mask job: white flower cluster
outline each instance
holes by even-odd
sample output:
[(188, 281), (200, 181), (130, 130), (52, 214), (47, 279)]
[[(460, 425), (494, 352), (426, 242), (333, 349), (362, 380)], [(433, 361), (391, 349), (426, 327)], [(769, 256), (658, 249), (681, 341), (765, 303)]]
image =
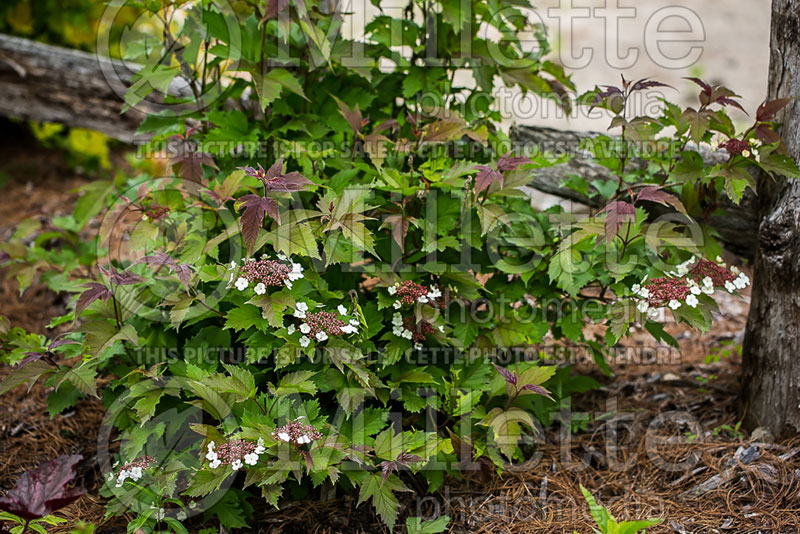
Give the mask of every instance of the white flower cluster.
[[(299, 328), (293, 324), (287, 328), (287, 334), (292, 335), (299, 330), (302, 335), (298, 340), (302, 348), (308, 347), (313, 340), (320, 342), (327, 340), (329, 336), (328, 332), (334, 332), (330, 335), (351, 334), (358, 333), (359, 320), (349, 317), (348, 310), (341, 304), (337, 306), (338, 322), (334, 315), (326, 312), (315, 313), (309, 318), (309, 305), (304, 302), (297, 302), (292, 316), (299, 319), (308, 319), (300, 324)], [(314, 321), (315, 328), (307, 321)]]
[(117, 478), (116, 487), (122, 487), (125, 481), (129, 479), (133, 481), (137, 481), (141, 479), (143, 474), (142, 467), (134, 466), (127, 470), (123, 469), (118, 473)]
[(393, 330), (393, 334), (406, 339), (411, 340), (413, 336), (413, 332), (405, 328), (403, 324), (403, 320), (402, 316), (399, 312), (395, 312), (392, 319)]
[(725, 289), (730, 292), (743, 289), (750, 285), (750, 280), (748, 276), (744, 273), (734, 266), (730, 266), (730, 271), (738, 276), (732, 281), (727, 281), (725, 284)]
[(249, 442), (249, 447), (242, 447), (242, 444), (248, 443), (238, 439), (234, 442), (223, 445), (221, 448), (226, 449), (225, 452), (218, 452), (214, 441), (210, 442), (207, 447), (207, 453), (204, 457), (210, 462), (209, 467), (214, 470), (222, 465), (223, 459), (230, 464), (231, 468), (235, 471), (241, 469), (244, 465), (255, 466), (258, 462), (260, 455), (264, 454), (266, 450), (263, 438), (259, 438), (255, 447), (251, 449), (253, 442)]
[[(294, 282), (304, 277), (303, 272), (304, 270), (301, 264), (293, 262), (286, 256), (282, 254), (277, 254), (277, 258), (283, 262), (290, 262), (289, 272), (284, 274), (285, 278), (281, 281), (287, 288), (291, 289)], [(230, 272), (229, 288), (231, 283), (237, 290), (242, 291), (246, 290), (250, 286), (250, 281), (244, 276), (236, 276), (237, 266), (236, 261), (231, 261), (229, 268)], [(264, 295), (267, 291), (267, 285), (263, 282), (258, 282), (253, 287), (253, 291), (258, 295)], [(243, 263), (257, 261), (253, 258), (246, 258)], [(262, 260), (268, 260), (268, 255), (262, 255)]]

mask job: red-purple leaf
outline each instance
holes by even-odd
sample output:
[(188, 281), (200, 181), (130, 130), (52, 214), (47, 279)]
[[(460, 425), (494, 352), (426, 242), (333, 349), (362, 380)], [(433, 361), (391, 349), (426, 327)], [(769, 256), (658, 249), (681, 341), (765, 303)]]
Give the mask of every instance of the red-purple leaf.
[(779, 98), (774, 100), (762, 103), (758, 108), (756, 114), (756, 121), (770, 121), (775, 115), (792, 101), (792, 98)]
[(288, 192), (300, 191), (308, 185), (313, 184), (312, 182), (298, 172), (291, 172), (283, 175), (267, 184), (268, 189), (277, 191)]
[(258, 230), (262, 227), (265, 214), (269, 215), (273, 219), (280, 223), (280, 219), (277, 202), (271, 198), (250, 194), (240, 199), (239, 210), (244, 209), (241, 219), (242, 235), (248, 249), (251, 250), (255, 244), (258, 234)]
[(518, 375), (498, 365), (493, 365), (496, 369), (503, 377), (507, 383), (511, 384), (516, 386), (518, 382)]
[(119, 272), (114, 270), (113, 268), (107, 269), (103, 267), (99, 267), (100, 272), (110, 281), (112, 285), (129, 285), (141, 282), (142, 278), (137, 275), (124, 271)]
[(726, 96), (722, 96), (717, 98), (715, 102), (721, 105), (726, 106), (732, 106), (738, 109), (747, 114), (744, 108), (735, 100)]
[(25, 520), (32, 520), (44, 517), (65, 506), (69, 505), (85, 493), (85, 490), (75, 488), (67, 489), (66, 485), (75, 477), (75, 465), (83, 458), (79, 454), (70, 456), (60, 456), (52, 461), (41, 464), (37, 469), (27, 471), (20, 476), (15, 485), (4, 497), (0, 498), (0, 510), (16, 515)]
[(503, 177), (501, 173), (491, 167), (484, 165), (478, 165), (473, 168), (479, 172), (476, 177), (475, 188), (476, 193), (479, 193), (489, 187), (494, 181), (498, 181), (502, 184)]
[(761, 124), (756, 128), (754, 133), (758, 139), (762, 141), (765, 145), (769, 145), (777, 143), (782, 142), (780, 135), (767, 125)]
[(634, 220), (635, 216), (635, 207), (630, 203), (623, 201), (615, 201), (610, 203), (600, 211), (607, 213), (605, 224), (605, 234), (608, 241), (612, 240), (617, 236), (622, 225)]
[(674, 89), (674, 87), (664, 83), (647, 79), (642, 79), (633, 84), (631, 91), (636, 91), (648, 89), (656, 87), (666, 87)]
[(104, 285), (96, 282), (91, 282), (83, 285), (83, 287), (89, 288), (81, 294), (76, 304), (75, 311), (75, 317), (79, 316), (91, 303), (98, 299), (101, 299), (107, 301), (112, 295), (111, 291)]
[(264, 21), (271, 19), (277, 18), (280, 13), (289, 5), (289, 0), (268, 0), (262, 19)]
[(183, 141), (176, 155), (171, 158), (171, 164), (182, 178), (196, 182), (201, 182), (203, 174), (203, 165), (217, 169), (214, 159), (212, 155), (204, 152), (195, 151), (192, 143)]
[(704, 93), (708, 93), (709, 97), (712, 91), (712, 87), (701, 79), (694, 77), (687, 77), (683, 78), (696, 84), (702, 88)]
[(507, 171), (514, 170), (523, 164), (532, 163), (532, 161), (530, 158), (519, 156), (512, 157), (510, 151), (498, 159), (497, 166), (498, 171)]
[(188, 290), (192, 272), (192, 269), (190, 265), (186, 263), (182, 263), (174, 267), (175, 272), (184, 288)]
[(655, 186), (649, 186), (642, 189), (637, 196), (637, 200), (644, 200), (658, 203), (664, 205), (670, 205), (680, 212), (686, 214), (685, 208), (682, 203), (677, 197), (662, 190), (661, 187)]
[(541, 386), (533, 384), (527, 384), (521, 389), (531, 391), (539, 395), (545, 396), (551, 400), (554, 400), (551, 395), (549, 391)]

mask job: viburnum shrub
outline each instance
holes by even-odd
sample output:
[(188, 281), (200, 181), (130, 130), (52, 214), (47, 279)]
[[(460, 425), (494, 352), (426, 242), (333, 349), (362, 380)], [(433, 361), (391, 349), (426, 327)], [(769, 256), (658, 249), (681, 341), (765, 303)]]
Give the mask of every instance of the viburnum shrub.
[[(545, 33), (533, 27), (539, 48), (524, 50), (518, 35), (529, 26), (519, 3), (471, 3), (467, 13), (448, 2), (411, 2), (401, 18), (380, 11), (359, 41), (339, 37), (340, 12), (328, 13), (322, 4), (296, 1), (248, 2), (232, 13), (206, 2), (183, 6), (179, 33), (170, 25), (162, 48), (131, 47), (129, 54), (144, 65), (126, 103), (136, 107), (153, 87), (165, 87), (174, 76), (182, 75), (194, 95), (186, 102), (168, 96), (166, 110), (148, 116), (140, 130), (155, 136), (144, 149), (171, 155), (170, 176), (151, 176), (147, 163), (133, 162), (140, 175), (87, 186), (74, 216), (53, 221), (53, 229), (24, 225), (4, 248), (22, 289), (35, 276), (72, 296), (68, 313), (50, 325), (73, 324), (75, 329), (55, 342), (3, 326), (4, 359), (15, 366), (0, 391), (43, 378), (54, 388), (49, 404), (54, 414), (86, 395), (100, 396), (110, 411), (98, 456), (107, 472), (108, 513), (135, 515), (128, 529), (185, 531), (182, 522), (193, 514), (233, 529), (249, 525), (257, 498), (274, 505), (332, 487), (359, 493), (392, 529), (399, 514), (398, 493), (435, 490), (450, 476), (492, 465), (499, 472), (525, 458), (541, 425), (549, 425), (570, 393), (591, 387), (592, 381), (546, 361), (546, 348), (585, 352), (609, 373), (604, 356), (632, 328), (646, 328), (657, 340), (678, 346), (662, 326), (668, 316), (704, 330), (711, 324), (715, 292), (742, 289), (748, 278), (718, 260), (719, 248), (705, 220), (723, 195), (738, 203), (755, 170), (796, 176), (797, 172), (769, 123), (785, 101), (763, 104), (752, 127), (738, 134), (725, 109), (739, 106), (732, 91), (694, 80), (700, 87), (699, 106), (683, 109), (664, 100), (655, 116), (630, 116), (631, 95), (664, 85), (647, 80), (600, 88), (574, 99), (570, 80), (548, 59)], [(564, 186), (604, 199), (603, 208), (579, 217), (557, 207), (537, 211), (522, 190), (542, 168), (562, 163), (570, 156), (511, 147), (490, 96), (498, 79), (551, 99), (567, 110), (577, 105), (608, 110), (620, 137), (597, 136), (580, 148), (615, 176), (609, 184), (574, 175)], [(69, 244), (107, 203), (94, 255)], [(708, 164), (697, 150), (708, 145), (728, 158)], [(152, 16), (173, 22), (174, 8), (157, 5)], [(473, 75), (470, 83), (456, 82), (458, 71)], [(588, 334), (588, 324), (601, 325), (604, 335)], [(504, 36), (499, 41), (483, 30), (489, 25)]]

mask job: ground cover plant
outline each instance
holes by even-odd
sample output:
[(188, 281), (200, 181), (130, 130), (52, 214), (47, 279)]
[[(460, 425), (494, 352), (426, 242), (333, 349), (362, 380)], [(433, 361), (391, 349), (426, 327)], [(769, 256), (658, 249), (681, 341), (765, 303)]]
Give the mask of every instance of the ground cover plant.
[[(624, 80), (577, 96), (568, 76), (549, 59), (544, 29), (533, 28), (537, 50), (524, 50), (519, 35), (529, 27), (516, 2), (499, 11), (477, 1), (466, 14), (447, 3), (413, 2), (402, 16), (382, 12), (368, 26), (364, 43), (339, 36), (339, 14), (311, 1), (238, 4), (235, 12), (202, 2), (190, 7), (175, 30), (176, 6), (143, 4), (167, 28), (160, 43), (125, 51), (144, 66), (125, 101), (133, 108), (181, 75), (193, 94), (146, 119), (140, 130), (156, 136), (142, 151), (170, 155), (169, 175), (157, 176), (142, 162), (139, 175), (87, 185), (75, 213), (45, 229), (26, 221), (4, 247), (7, 267), (23, 289), (38, 275), (52, 288), (72, 295), (70, 311), (50, 324), (72, 324), (72, 332), (53, 340), (2, 325), (3, 361), (14, 366), (0, 393), (43, 379), (54, 388), (47, 405), (55, 415), (85, 396), (100, 396), (110, 412), (99, 459), (105, 472), (109, 514), (130, 514), (129, 532), (186, 531), (190, 521), (232, 529), (249, 527), (254, 506), (329, 491), (351, 492), (370, 504), (390, 529), (404, 523), (409, 532), (438, 532), (447, 521), (400, 520), (399, 493), (436, 491), (448, 477), (478, 471), (502, 473), (532, 456), (541, 427), (550, 425), (571, 394), (592, 387), (592, 381), (546, 361), (534, 347), (547, 342), (580, 347), (606, 372), (605, 355), (636, 323), (658, 340), (678, 345), (662, 328), (666, 314), (699, 330), (710, 327), (715, 291), (737, 292), (749, 284), (747, 276), (719, 260), (720, 248), (705, 221), (724, 196), (737, 203), (751, 183), (750, 169), (795, 177), (798, 169), (784, 153), (770, 121), (787, 101), (768, 102), (755, 111), (751, 127), (737, 132), (727, 111), (740, 107), (733, 91), (696, 79), (698, 103), (684, 109), (665, 100), (653, 116), (634, 116), (629, 107), (632, 96), (664, 85), (654, 80)], [(603, 209), (582, 217), (557, 208), (538, 212), (521, 189), (538, 169), (563, 162), (570, 154), (522, 153), (499, 128), (491, 90), (499, 80), (570, 107), (600, 108), (608, 112), (613, 135), (597, 136), (582, 146), (617, 179), (598, 184), (576, 175), (564, 185), (603, 199)], [(93, 242), (82, 239), (88, 221), (102, 212), (103, 224)], [(707, 163), (696, 149), (703, 146), (728, 154), (721, 163)], [(586, 324), (605, 325), (604, 336), (586, 335)], [(456, 85), (458, 70), (471, 72), (473, 84)], [(488, 25), (505, 37), (498, 41), (480, 30)]]

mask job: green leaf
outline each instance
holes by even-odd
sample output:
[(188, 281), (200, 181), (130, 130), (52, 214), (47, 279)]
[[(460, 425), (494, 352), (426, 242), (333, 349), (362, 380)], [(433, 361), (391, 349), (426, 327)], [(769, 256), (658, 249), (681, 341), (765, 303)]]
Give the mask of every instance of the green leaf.
[(246, 304), (232, 309), (227, 313), (224, 329), (245, 330), (257, 326), (261, 329), (267, 326), (267, 322), (262, 316), (261, 310), (250, 304)]
[(422, 519), (418, 517), (409, 517), (406, 521), (406, 528), (407, 534), (437, 534), (443, 532), (447, 527), (450, 521), (450, 517), (445, 515), (434, 520), (422, 521)]
[(197, 472), (185, 493), (189, 496), (194, 497), (199, 497), (208, 495), (219, 488), (225, 480), (232, 472), (231, 470), (220, 469), (204, 470)]
[(34, 360), (21, 367), (14, 367), (5, 379), (0, 384), (0, 395), (5, 393), (24, 383), (28, 383), (28, 392), (39, 378), (54, 371), (52, 367), (45, 362), (40, 360)]
[(398, 501), (393, 492), (394, 491), (409, 491), (399, 478), (393, 474), (388, 477), (384, 483), (382, 483), (380, 474), (376, 473), (367, 477), (360, 486), (358, 505), (370, 498), (376, 511), (390, 530), (393, 530), (398, 514)]
[(318, 373), (310, 371), (298, 371), (284, 376), (280, 382), (275, 393), (276, 396), (282, 396), (292, 394), (304, 393), (314, 395), (317, 390), (317, 385), (309, 379)]

